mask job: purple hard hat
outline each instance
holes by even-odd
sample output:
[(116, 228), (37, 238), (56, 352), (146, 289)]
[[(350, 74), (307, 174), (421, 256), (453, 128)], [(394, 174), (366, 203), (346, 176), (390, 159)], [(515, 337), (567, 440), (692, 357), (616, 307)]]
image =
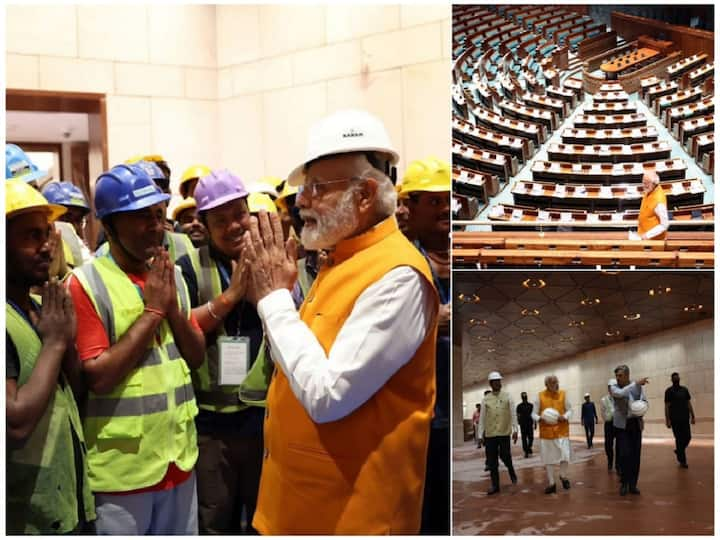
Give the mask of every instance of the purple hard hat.
[(241, 180), (227, 169), (213, 171), (208, 175), (203, 177), (199, 180), (194, 193), (194, 197), (197, 202), (197, 208), (198, 212), (206, 211), (222, 205), (228, 202), (248, 196), (248, 192)]

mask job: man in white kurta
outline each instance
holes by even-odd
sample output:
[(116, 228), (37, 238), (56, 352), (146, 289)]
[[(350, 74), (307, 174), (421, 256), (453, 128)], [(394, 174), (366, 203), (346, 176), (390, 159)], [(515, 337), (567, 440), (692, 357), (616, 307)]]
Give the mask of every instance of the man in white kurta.
[[(534, 404), (532, 416), (534, 420), (538, 422), (541, 454), (542, 461), (546, 468), (548, 479), (548, 485), (545, 490), (546, 494), (556, 493), (556, 484), (554, 474), (555, 466), (559, 464), (561, 482), (564, 489), (570, 489), (570, 482), (567, 476), (569, 462), (571, 458), (571, 447), (569, 437), (569, 421), (572, 415), (572, 409), (564, 390), (559, 389), (558, 378), (554, 375), (550, 375), (545, 378), (546, 390), (540, 392)], [(557, 424), (551, 424), (543, 420), (542, 413), (546, 408), (552, 408), (558, 411), (559, 417)]]

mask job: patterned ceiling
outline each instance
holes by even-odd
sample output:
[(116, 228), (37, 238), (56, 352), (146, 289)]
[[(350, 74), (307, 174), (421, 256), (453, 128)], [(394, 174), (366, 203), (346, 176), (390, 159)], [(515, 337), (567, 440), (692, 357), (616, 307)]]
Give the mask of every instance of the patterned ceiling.
[(468, 386), (485, 378), (489, 370), (501, 367), (503, 374), (521, 371), (529, 366), (563, 358), (620, 341), (632, 339), (676, 326), (713, 317), (713, 273), (709, 271), (664, 272), (660, 271), (586, 272), (454, 271), (453, 276), (453, 339), (457, 350), (468, 344), (462, 342), (464, 333), (471, 348), (470, 356), (463, 350), (463, 385)]

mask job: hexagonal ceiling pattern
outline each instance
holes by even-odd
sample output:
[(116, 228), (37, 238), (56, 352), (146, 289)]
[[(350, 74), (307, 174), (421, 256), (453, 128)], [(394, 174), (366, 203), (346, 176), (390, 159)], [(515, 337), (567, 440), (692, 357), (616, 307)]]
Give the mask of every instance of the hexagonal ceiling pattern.
[(455, 347), (471, 346), (470, 356), (463, 350), (463, 385), (470, 385), (484, 378), (489, 370), (499, 367), (506, 373), (521, 371), (529, 366), (563, 358), (620, 341), (632, 339), (713, 316), (713, 275), (711, 271), (689, 271), (685, 272), (641, 271), (607, 272), (583, 271), (528, 272), (516, 271), (454, 271), (453, 276), (453, 338)]

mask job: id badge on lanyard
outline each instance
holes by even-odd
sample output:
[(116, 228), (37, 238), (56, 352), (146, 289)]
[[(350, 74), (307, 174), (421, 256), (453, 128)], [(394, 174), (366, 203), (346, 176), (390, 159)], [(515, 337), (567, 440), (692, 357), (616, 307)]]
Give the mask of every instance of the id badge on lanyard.
[(219, 357), (219, 368), (218, 381), (220, 386), (233, 386), (241, 384), (246, 377), (249, 369), (250, 351), (250, 341), (248, 337), (236, 336), (219, 336), (217, 342)]

